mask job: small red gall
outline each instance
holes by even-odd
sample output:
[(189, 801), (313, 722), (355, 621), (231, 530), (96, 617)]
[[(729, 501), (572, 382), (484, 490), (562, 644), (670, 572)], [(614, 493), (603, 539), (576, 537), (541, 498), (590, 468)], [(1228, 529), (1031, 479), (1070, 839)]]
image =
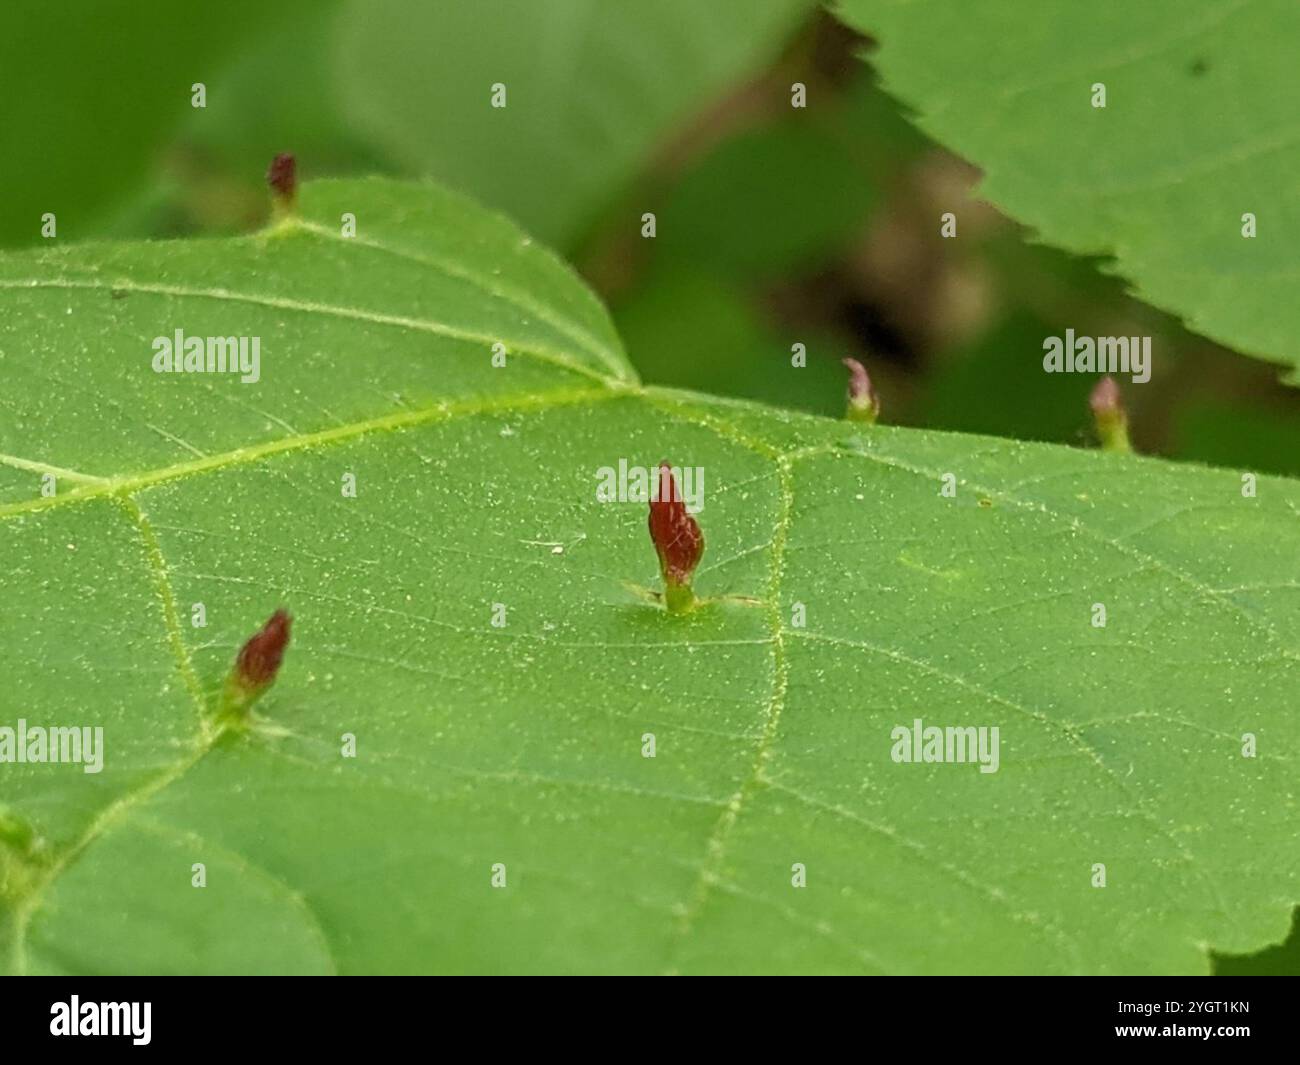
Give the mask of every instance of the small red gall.
[(234, 667), (227, 678), (223, 701), (223, 709), (227, 714), (242, 715), (261, 694), (272, 685), (279, 671), (290, 637), (291, 615), (282, 608), (275, 611), (262, 628), (246, 642), (238, 653)]
[(876, 421), (880, 412), (880, 403), (872, 385), (867, 371), (861, 362), (851, 357), (843, 357), (842, 364), (849, 370), (848, 399), (846, 416), (849, 420), (862, 421), (870, 424)]
[(296, 205), (297, 187), (296, 162), (295, 156), (290, 153), (280, 153), (272, 161), (267, 172), (267, 182), (273, 191), (277, 207), (286, 213), (292, 211)]
[(1111, 376), (1104, 376), (1092, 390), (1089, 397), (1089, 405), (1093, 414), (1094, 424), (1102, 449), (1110, 451), (1127, 452), (1132, 450), (1129, 439), (1127, 415), (1117, 383)]
[(665, 587), (665, 604), (670, 612), (680, 613), (690, 609), (696, 603), (690, 580), (704, 550), (704, 538), (698, 523), (688, 511), (667, 463), (660, 463), (658, 491), (652, 494), (648, 524), (651, 538), (658, 556)]
[(291, 617), (287, 611), (282, 608), (276, 610), (260, 631), (248, 640), (239, 653), (236, 663), (236, 671), (242, 683), (247, 687), (264, 687), (273, 681), (279, 669), (290, 637)]
[(1095, 416), (1101, 416), (1120, 412), (1122, 408), (1119, 389), (1113, 377), (1108, 375), (1102, 378), (1092, 390), (1089, 399), (1090, 406)]

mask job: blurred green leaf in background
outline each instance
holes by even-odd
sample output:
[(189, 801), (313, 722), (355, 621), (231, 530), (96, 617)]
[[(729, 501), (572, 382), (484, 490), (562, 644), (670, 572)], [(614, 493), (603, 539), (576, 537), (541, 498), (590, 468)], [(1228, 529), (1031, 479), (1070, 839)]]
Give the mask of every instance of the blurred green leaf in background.
[(112, 212), (144, 192), (170, 137), (194, 116), (192, 85), (202, 83), (208, 95), (207, 108), (213, 115), (229, 111), (217, 80), (241, 49), (254, 47), (261, 36), (311, 12), (308, 0), (280, 0), (273, 4), (251, 0), (230, 0), (221, 4), (178, 4), (169, 0), (8, 0), (0, 20), (0, 181), (5, 207), (0, 213), (0, 244), (32, 244), (40, 240), (42, 214), (54, 213), (61, 239), (82, 239), (102, 232)]
[[(1056, 0), (841, 0), (834, 8), (849, 24), (881, 40), (872, 60), (883, 70), (886, 87), (907, 106), (927, 133), (985, 170), (978, 191), (1049, 241), (1076, 253), (1114, 257), (1108, 268), (1131, 281), (1138, 295), (1184, 319), (1190, 327), (1220, 342), (1285, 366), (1294, 382), (1300, 362), (1300, 304), (1296, 302), (1295, 249), (1300, 243), (1300, 199), (1294, 193), (1300, 153), (1295, 108), (1300, 97), (1300, 6), (1292, 0), (1142, 0), (1092, 0), (1085, 4)], [(1256, 236), (1243, 238), (1244, 215), (1256, 217)]]
[[(770, 61), (815, 6), (808, 0), (657, 0), (653, 3), (599, 3), (592, 0), (479, 0), (475, 3), (431, 4), (415, 0), (369, 0), (348, 6), (338, 35), (342, 92), (347, 112), (408, 170), (426, 173), (505, 211), (541, 239), (566, 249), (649, 157), (659, 142), (707, 101)], [(504, 107), (488, 106), (494, 84), (505, 86)]]

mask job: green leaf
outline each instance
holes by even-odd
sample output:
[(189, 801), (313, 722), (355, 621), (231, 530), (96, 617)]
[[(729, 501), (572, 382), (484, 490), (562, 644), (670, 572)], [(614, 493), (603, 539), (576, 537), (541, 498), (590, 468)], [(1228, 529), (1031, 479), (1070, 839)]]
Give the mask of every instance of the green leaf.
[[(363, 0), (346, 9), (339, 28), (342, 99), (359, 125), (406, 167), (438, 178), (510, 213), (540, 238), (568, 246), (606, 208), (674, 127), (772, 58), (814, 6), (807, 0), (661, 0), (598, 5), (587, 0), (551, 0), (543, 5), (517, 0), (432, 5), (416, 0)], [(494, 85), (505, 86), (504, 107), (491, 106)], [(640, 208), (629, 215), (629, 229), (639, 228)]]
[[(1294, 174), (1300, 166), (1294, 104), (1300, 84), (1294, 43), (1300, 33), (1300, 7), (1287, 0), (1224, 4), (1215, 0), (1098, 0), (1083, 5), (1062, 0), (1012, 0), (973, 6), (960, 0), (839, 0), (837, 15), (880, 42), (870, 61), (882, 71), (885, 87), (914, 110), (921, 129), (985, 170), (979, 194), (1034, 228), (1042, 239), (1079, 253), (1114, 257), (1113, 269), (1132, 281), (1138, 297), (1181, 316), (1191, 328), (1231, 347), (1286, 366), (1292, 383), (1297, 381), (1294, 249), (1300, 241), (1300, 206), (1294, 194)], [(1256, 215), (1259, 235), (1244, 239), (1242, 215)], [(1105, 84), (1106, 107), (1092, 107), (1093, 85)]]
[[(0, 655), (5, 725), (104, 727), (103, 772), (66, 764), (0, 764), (0, 959), (13, 972), (1208, 971), (1208, 950), (1244, 954), (1285, 938), (1300, 865), (1294, 834), (1300, 596), (1293, 580), (1300, 487), (1269, 477), (1246, 499), (1238, 473), (1050, 446), (860, 425), (638, 386), (602, 308), (565, 267), (504, 221), (437, 187), (371, 181), (310, 183), (301, 191), (304, 219), (246, 239), (84, 247), (0, 256), (0, 552)], [(705, 469), (700, 609), (672, 617), (647, 596), (659, 579), (642, 503), (597, 503), (598, 468), (664, 460)], [(284, 665), (247, 730), (217, 731), (213, 702), (241, 644), (282, 604), (296, 619)], [(153, 372), (151, 337), (259, 336), (261, 378)], [(1000, 766), (895, 763), (891, 729), (926, 724), (1000, 728)], [(338, 236), (343, 212), (356, 214), (358, 237)], [(1094, 862), (1107, 865), (1107, 887), (1091, 887)], [(1257, 736), (1257, 757), (1240, 756), (1245, 732)]]

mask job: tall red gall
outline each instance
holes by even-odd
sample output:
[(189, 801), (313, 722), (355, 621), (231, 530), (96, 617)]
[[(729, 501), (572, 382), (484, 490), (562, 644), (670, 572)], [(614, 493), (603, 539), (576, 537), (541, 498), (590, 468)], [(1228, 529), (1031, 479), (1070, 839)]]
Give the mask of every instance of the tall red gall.
[(297, 191), (296, 159), (292, 153), (280, 153), (272, 161), (267, 172), (267, 181), (273, 193), (276, 210), (281, 215), (293, 214), (296, 208)]
[(682, 613), (691, 609), (696, 601), (690, 580), (704, 550), (704, 538), (698, 523), (688, 511), (678, 490), (669, 464), (660, 463), (658, 492), (651, 497), (648, 526), (659, 561), (665, 588), (664, 602), (671, 613)]
[(1129, 439), (1127, 414), (1117, 384), (1111, 376), (1104, 376), (1090, 393), (1089, 403), (1102, 450), (1121, 452), (1132, 452), (1132, 447)]
[(262, 628), (247, 641), (238, 653), (235, 664), (226, 681), (222, 704), (223, 713), (228, 716), (243, 717), (256, 700), (274, 683), (290, 638), (291, 615), (282, 608), (275, 611)]
[(846, 416), (849, 420), (860, 421), (870, 424), (876, 422), (880, 412), (880, 403), (871, 383), (868, 373), (861, 362), (851, 357), (843, 357), (841, 362), (849, 371), (848, 398)]

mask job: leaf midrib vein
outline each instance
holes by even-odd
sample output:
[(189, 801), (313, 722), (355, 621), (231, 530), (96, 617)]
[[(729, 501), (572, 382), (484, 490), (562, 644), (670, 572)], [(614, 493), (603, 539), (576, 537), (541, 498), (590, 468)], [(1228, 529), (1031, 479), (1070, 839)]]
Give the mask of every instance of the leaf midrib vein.
[(394, 413), (296, 436), (284, 437), (138, 473), (100, 478), (64, 494), (0, 505), (0, 518), (106, 497), (131, 495), (146, 488), (206, 472), (218, 471), (252, 463), (277, 454), (309, 451), (376, 433), (483, 414), (534, 411), (609, 400), (630, 394), (628, 389), (606, 387), (602, 388), (572, 388), (512, 395), (485, 400), (440, 403), (432, 406)]
[(428, 319), (378, 313), (358, 308), (278, 296), (266, 296), (220, 288), (207, 288), (139, 282), (123, 278), (108, 283), (81, 278), (60, 277), (51, 278), (0, 279), (0, 289), (27, 290), (48, 288), (57, 289), (115, 291), (183, 298), (224, 300), (307, 314), (323, 315), (422, 332), (482, 344), (486, 347), (498, 342), (505, 344), (509, 354), (527, 357), (603, 382), (629, 381), (627, 377), (613, 378), (546, 346), (522, 341), (498, 334), (488, 334)]
[[(344, 238), (333, 230), (314, 222), (300, 221), (296, 228), (328, 241), (354, 244), (384, 253), (398, 259), (434, 269), (448, 276), (473, 284), (482, 291), (538, 318), (562, 333), (603, 364), (619, 379), (628, 379), (627, 369), (619, 363), (615, 352), (600, 343), (593, 333), (565, 318), (552, 313), (549, 307), (532, 299), (527, 293), (499, 283), (474, 271), (464, 269), (452, 261), (441, 257), (422, 255), (375, 240), (359, 236)], [(593, 307), (599, 308), (593, 299)]]

